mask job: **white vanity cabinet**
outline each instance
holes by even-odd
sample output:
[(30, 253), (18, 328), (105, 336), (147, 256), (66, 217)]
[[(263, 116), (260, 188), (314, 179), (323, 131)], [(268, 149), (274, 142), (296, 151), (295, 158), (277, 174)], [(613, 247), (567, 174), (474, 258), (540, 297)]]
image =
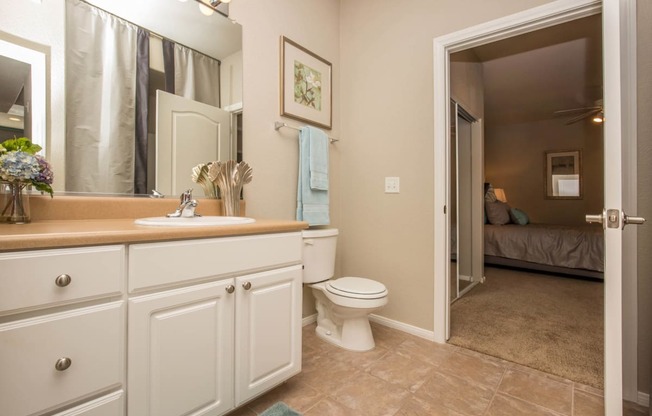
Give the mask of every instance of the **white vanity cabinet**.
[(0, 414), (18, 416), (49, 413), (62, 409), (57, 415), (109, 416), (124, 414), (125, 402), (123, 386), (125, 375), (125, 303), (121, 296), (124, 283), (125, 261), (124, 246), (104, 246), (87, 248), (26, 251), (0, 254)]
[(301, 365), (301, 310), (302, 304), (301, 233), (274, 234), (130, 245), (129, 250), (128, 379), (129, 393), (128, 414), (140, 416), (192, 415), (221, 415), (298, 373)]

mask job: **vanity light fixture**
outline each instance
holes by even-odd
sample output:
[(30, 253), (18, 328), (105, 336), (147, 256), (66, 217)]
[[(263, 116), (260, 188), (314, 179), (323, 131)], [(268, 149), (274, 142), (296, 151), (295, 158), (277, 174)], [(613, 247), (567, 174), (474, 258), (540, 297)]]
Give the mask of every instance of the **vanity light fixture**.
[[(224, 3), (225, 4), (230, 3), (231, 0), (194, 0), (199, 3), (198, 5), (199, 9), (204, 15), (208, 16), (212, 15), (216, 11), (222, 14), (225, 12), (218, 10), (218, 6)], [(182, 1), (187, 1), (185, 0), (179, 0)]]

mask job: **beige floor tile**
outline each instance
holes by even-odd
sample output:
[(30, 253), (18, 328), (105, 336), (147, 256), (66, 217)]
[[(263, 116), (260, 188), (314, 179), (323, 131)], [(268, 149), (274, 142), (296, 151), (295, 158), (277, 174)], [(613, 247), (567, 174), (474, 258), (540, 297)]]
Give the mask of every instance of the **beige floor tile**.
[(368, 368), (388, 353), (388, 350), (384, 348), (376, 346), (373, 350), (361, 352), (345, 350), (340, 348), (337, 351), (329, 352), (329, 358), (345, 363), (353, 367), (364, 370)]
[(434, 367), (412, 359), (393, 353), (389, 353), (370, 366), (368, 370), (370, 374), (397, 386), (408, 390), (414, 392), (424, 383), (434, 371)]
[(288, 382), (284, 383), (262, 396), (255, 400), (247, 406), (257, 413), (261, 413), (278, 401), (282, 401), (295, 410), (299, 412), (303, 412), (313, 406), (325, 396), (317, 390), (303, 383), (290, 379)]
[(511, 397), (505, 396), (501, 394), (497, 394), (494, 398), (489, 409), (485, 415), (486, 416), (558, 416), (558, 414), (548, 409)]
[(400, 408), (404, 399), (410, 395), (408, 391), (395, 386), (369, 374), (365, 373), (361, 373), (359, 377), (352, 378), (343, 383), (340, 387), (332, 392), (331, 395), (337, 402), (357, 412), (356, 415), (377, 416), (393, 416)]
[(604, 390), (600, 389), (594, 387), (579, 383), (574, 383), (574, 390), (577, 391), (581, 391), (592, 394), (598, 396), (604, 396)]
[(319, 350), (326, 353), (336, 351), (340, 349), (338, 347), (323, 340), (318, 337), (315, 331), (316, 325), (315, 323), (303, 327), (302, 332), (302, 341), (305, 346), (315, 349)]
[(430, 401), (417, 397), (413, 395), (406, 400), (401, 408), (395, 416), (466, 416), (462, 414), (446, 407), (441, 403), (434, 401)]
[(319, 402), (314, 406), (304, 413), (304, 416), (358, 416), (357, 412), (341, 404), (336, 402), (329, 398), (325, 398)]
[(257, 416), (257, 413), (253, 411), (246, 406), (244, 406), (231, 412), (226, 415), (229, 416)]
[(489, 405), (494, 394), (495, 390), (484, 385), (472, 383), (467, 380), (453, 375), (437, 372), (435, 372), (433, 376), (416, 392), (416, 396), (427, 402), (434, 403), (438, 403), (445, 407), (469, 416), (477, 416), (482, 415)]
[(322, 360), (315, 360), (307, 364), (303, 367), (302, 372), (292, 379), (306, 384), (325, 394), (328, 394), (340, 386), (344, 382), (351, 378), (359, 377), (362, 371), (346, 363), (331, 359), (326, 359)]
[(499, 391), (520, 399), (542, 406), (565, 415), (571, 415), (572, 407), (572, 383), (567, 381), (563, 382), (532, 372), (525, 372), (508, 369), (505, 374), (499, 386)]
[[(375, 350), (363, 353), (347, 351), (326, 342), (316, 336), (314, 324), (303, 329), (303, 343), (302, 372), (283, 385), (229, 416), (254, 416), (280, 400), (307, 416), (481, 416), (559, 416), (563, 415), (582, 416), (600, 415), (604, 391), (476, 352), (448, 345), (441, 345), (381, 325), (371, 324), (378, 345)], [(648, 416), (647, 409), (628, 403), (623, 416)]]
[(575, 390), (574, 395), (574, 405), (573, 416), (604, 416), (604, 397), (595, 395), (579, 390)]
[(436, 367), (440, 365), (442, 361), (449, 357), (455, 350), (455, 348), (448, 345), (444, 345), (414, 337), (415, 338), (408, 338), (396, 347), (395, 352), (401, 355), (418, 361), (422, 361)]
[(376, 346), (388, 349), (394, 348), (402, 342), (412, 336), (404, 332), (392, 329), (382, 325), (371, 323), (372, 331), (374, 338)]
[(438, 368), (439, 372), (450, 374), (460, 377), (472, 383), (477, 383), (485, 385), (491, 389), (496, 390), (505, 371), (505, 367), (493, 360), (489, 360), (481, 356), (467, 355), (456, 351), (443, 361)]

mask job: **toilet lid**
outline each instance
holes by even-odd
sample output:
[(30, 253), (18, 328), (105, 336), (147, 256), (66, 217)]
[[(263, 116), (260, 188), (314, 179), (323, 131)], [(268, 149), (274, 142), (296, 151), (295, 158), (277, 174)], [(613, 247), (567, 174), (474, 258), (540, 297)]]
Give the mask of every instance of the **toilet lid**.
[(335, 280), (328, 281), (326, 285), (326, 290), (333, 294), (346, 297), (360, 299), (377, 299), (387, 296), (387, 288), (381, 283), (370, 279), (355, 277), (343, 277)]

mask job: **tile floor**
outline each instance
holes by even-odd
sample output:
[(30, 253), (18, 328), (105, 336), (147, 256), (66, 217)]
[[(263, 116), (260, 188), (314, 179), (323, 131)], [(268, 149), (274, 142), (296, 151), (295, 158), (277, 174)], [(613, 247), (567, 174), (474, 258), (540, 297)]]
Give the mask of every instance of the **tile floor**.
[[(604, 414), (602, 391), (509, 362), (450, 345), (441, 345), (383, 326), (372, 324), (376, 345), (373, 351), (359, 353), (342, 350), (316, 337), (313, 324), (303, 328), (303, 368), (301, 373), (278, 387), (230, 414), (230, 416), (256, 416), (279, 400), (306, 416), (515, 416), (591, 416)], [(625, 416), (648, 416), (647, 409), (632, 404), (626, 408)]]

